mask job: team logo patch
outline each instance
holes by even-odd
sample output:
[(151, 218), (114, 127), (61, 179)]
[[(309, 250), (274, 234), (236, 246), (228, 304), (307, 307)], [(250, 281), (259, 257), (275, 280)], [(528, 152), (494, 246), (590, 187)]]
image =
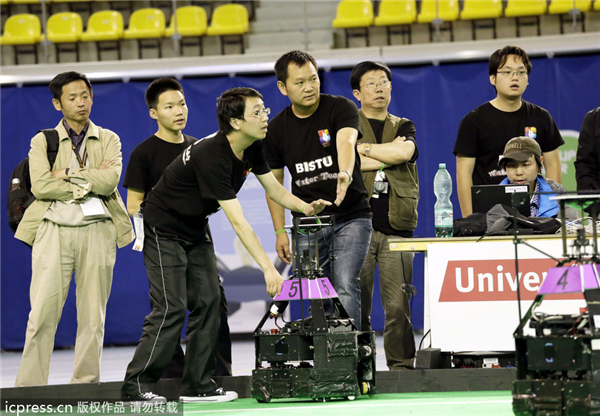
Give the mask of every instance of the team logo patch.
[(526, 136), (532, 139), (536, 139), (537, 133), (537, 129), (534, 127), (525, 127), (525, 136)]
[(319, 139), (323, 147), (328, 147), (330, 144), (331, 138), (329, 134), (328, 129), (323, 129), (325, 130), (320, 130), (318, 131), (319, 137)]

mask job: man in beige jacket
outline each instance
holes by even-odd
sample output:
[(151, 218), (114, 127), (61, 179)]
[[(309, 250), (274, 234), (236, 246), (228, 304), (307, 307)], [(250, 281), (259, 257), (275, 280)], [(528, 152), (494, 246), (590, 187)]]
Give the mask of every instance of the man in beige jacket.
[(62, 112), (63, 118), (55, 128), (59, 136), (59, 149), (54, 165), (50, 166), (47, 155), (47, 142), (42, 132), (33, 137), (29, 156), (32, 191), (36, 199), (26, 212), (14, 236), (32, 246), (32, 278), (30, 292), (31, 310), (28, 321), (23, 355), (16, 381), (16, 386), (47, 385), (54, 339), (73, 273), (75, 274), (78, 322), (72, 383), (100, 382), (99, 372), (104, 334), (106, 306), (110, 292), (117, 245), (121, 248), (133, 241), (134, 236), (132, 226), (117, 188), (122, 168), (121, 142), (114, 132), (95, 125), (89, 119), (93, 97), (92, 86), (85, 75), (75, 72), (66, 72), (56, 76), (49, 85), (55, 109)]

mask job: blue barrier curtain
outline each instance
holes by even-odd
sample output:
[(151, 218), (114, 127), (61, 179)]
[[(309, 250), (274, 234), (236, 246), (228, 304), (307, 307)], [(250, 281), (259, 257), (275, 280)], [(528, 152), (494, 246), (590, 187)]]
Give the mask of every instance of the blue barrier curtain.
[[(391, 113), (411, 119), (416, 124), (419, 149), (418, 165), (421, 187), (417, 236), (433, 236), (433, 205), (435, 201), (431, 184), (439, 163), (446, 163), (451, 174), (455, 177), (455, 159), (452, 152), (459, 123), (464, 115), (479, 105), (494, 98), (494, 90), (489, 81), (487, 61), (392, 68), (393, 82)], [(579, 130), (585, 113), (600, 105), (600, 54), (532, 59), (533, 68), (524, 98), (549, 110), (560, 129)], [(0, 88), (1, 110), (1, 198), (5, 207), (10, 175), (17, 162), (27, 156), (30, 140), (39, 129), (55, 127), (62, 115), (54, 109), (47, 85), (28, 85), (23, 87), (9, 86)], [(107, 312), (105, 344), (133, 344), (139, 339), (144, 316), (149, 312), (148, 283), (141, 255), (128, 247), (118, 251), (112, 290)], [(94, 101), (91, 118), (96, 124), (114, 131), (121, 137), (125, 169), (132, 149), (156, 131), (156, 123), (149, 117), (143, 94), (151, 80), (144, 81), (94, 83)], [(2, 257), (1, 272), (1, 349), (19, 349), (23, 347), (29, 307), (29, 286), (31, 274), (30, 249), (15, 239), (3, 218), (1, 230)], [(278, 91), (274, 74), (209, 77), (182, 80), (190, 113), (185, 133), (201, 138), (217, 130), (215, 105), (217, 96), (228, 88), (244, 86), (258, 89), (264, 96), (265, 105), (272, 109), (272, 116), (289, 104), (289, 100)], [(76, 323), (75, 294), (72, 286), (56, 336), (56, 346), (74, 345)], [(348, 69), (321, 73), (322, 92), (352, 98)], [(422, 255), (415, 259), (415, 279), (419, 292), (414, 302), (413, 323), (415, 328), (423, 328)], [(373, 322), (382, 322), (381, 308), (373, 310)], [(456, 215), (460, 211), (455, 191), (452, 197)], [(270, 251), (273, 239), (262, 244)], [(126, 189), (119, 186), (122, 196), (126, 196)]]

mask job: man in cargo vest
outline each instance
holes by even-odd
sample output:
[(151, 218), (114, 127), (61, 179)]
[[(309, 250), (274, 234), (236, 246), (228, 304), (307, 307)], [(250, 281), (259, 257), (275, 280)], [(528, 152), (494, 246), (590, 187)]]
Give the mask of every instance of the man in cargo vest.
[(390, 370), (412, 369), (415, 355), (415, 346), (410, 315), (409, 300), (415, 292), (412, 282), (412, 271), (413, 253), (389, 251), (389, 236), (411, 238), (417, 223), (417, 207), (419, 196), (419, 185), (416, 161), (418, 154), (415, 138), (416, 129), (412, 121), (387, 113), (391, 98), (392, 74), (388, 67), (380, 62), (366, 61), (358, 64), (352, 69), (350, 80), (354, 97), (360, 102), (359, 119), (363, 137), (358, 141), (357, 150), (360, 155), (362, 176), (368, 192), (371, 209), (373, 213), (373, 232), (368, 252), (360, 275), (362, 310), (362, 331), (371, 331), (370, 317), (374, 282), (375, 266), (378, 265), (382, 300), (385, 315), (384, 344), (387, 364)]

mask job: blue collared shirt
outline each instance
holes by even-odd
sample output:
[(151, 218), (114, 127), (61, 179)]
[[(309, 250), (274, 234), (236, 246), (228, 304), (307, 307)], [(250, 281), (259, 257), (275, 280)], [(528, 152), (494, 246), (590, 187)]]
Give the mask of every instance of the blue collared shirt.
[(77, 133), (67, 124), (65, 119), (63, 117), (63, 125), (67, 132), (72, 143), (75, 147), (76, 152), (79, 152), (82, 144), (87, 132), (89, 125), (89, 121), (79, 134)]

